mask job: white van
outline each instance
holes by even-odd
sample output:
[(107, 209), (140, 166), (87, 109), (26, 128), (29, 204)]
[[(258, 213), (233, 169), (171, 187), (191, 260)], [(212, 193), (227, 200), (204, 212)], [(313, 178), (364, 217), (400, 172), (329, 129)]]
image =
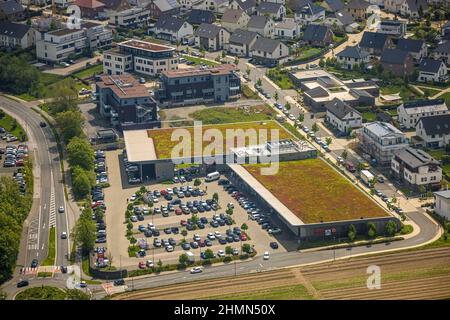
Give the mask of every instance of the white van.
[(205, 179), (206, 182), (209, 182), (217, 180), (220, 178), (220, 173), (216, 171), (217, 172), (213, 172), (208, 174), (207, 175)]

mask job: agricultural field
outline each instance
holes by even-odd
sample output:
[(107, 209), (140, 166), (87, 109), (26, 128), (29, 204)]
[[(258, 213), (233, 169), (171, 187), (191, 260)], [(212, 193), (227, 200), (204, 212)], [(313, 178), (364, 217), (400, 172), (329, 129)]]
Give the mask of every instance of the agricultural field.
[(275, 175), (261, 175), (260, 167), (265, 164), (244, 165), (245, 168), (277, 198), (305, 223), (313, 223), (360, 219), (361, 217), (368, 218), (383, 217), (388, 215), (385, 211), (326, 163), (319, 159), (307, 159), (297, 161), (283, 162), (279, 163), (279, 172)]
[[(202, 127), (202, 137), (207, 129), (216, 129), (220, 131), (223, 137), (226, 137), (227, 130), (236, 130), (240, 129), (245, 131), (254, 129), (257, 134), (264, 132), (262, 130), (267, 130), (267, 140), (271, 140), (271, 130), (278, 130), (279, 139), (293, 138), (293, 136), (276, 122), (272, 120), (268, 120), (263, 122), (251, 122), (229, 123), (210, 125), (206, 125)], [(181, 128), (168, 128), (164, 129), (147, 130), (148, 137), (153, 139), (156, 155), (158, 159), (167, 159), (171, 157), (172, 151), (179, 143), (179, 141), (172, 141), (171, 138), (174, 131)], [(223, 141), (222, 147), (225, 153), (226, 145), (237, 146), (237, 139), (234, 135), (234, 141)], [(194, 138), (194, 127), (186, 127), (192, 138), (191, 145), (191, 149), (195, 155), (193, 136)], [(203, 141), (203, 149), (212, 142)], [(245, 140), (245, 144), (248, 145), (249, 141), (248, 136)], [(265, 141), (261, 140), (256, 143), (264, 143)]]

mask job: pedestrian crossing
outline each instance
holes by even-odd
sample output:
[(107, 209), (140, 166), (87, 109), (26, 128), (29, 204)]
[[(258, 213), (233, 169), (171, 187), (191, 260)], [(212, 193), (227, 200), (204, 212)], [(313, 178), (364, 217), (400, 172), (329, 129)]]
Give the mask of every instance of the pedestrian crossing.
[(115, 285), (111, 282), (107, 282), (109, 283), (103, 283), (102, 286), (105, 291), (108, 295), (116, 294), (117, 293), (121, 293), (126, 291), (128, 287), (126, 285), (118, 286), (113, 286)]
[[(35, 268), (29, 267), (25, 267), (21, 268), (20, 273), (20, 274), (29, 275), (34, 275), (39, 273), (40, 272), (49, 272), (54, 274), (57, 273), (62, 273), (61, 266), (40, 266)], [(67, 273), (69, 273), (72, 271), (72, 267), (68, 266), (70, 267), (67, 267)]]
[(28, 231), (27, 246), (28, 250), (38, 250), (38, 221), (39, 220), (35, 219), (30, 223)]

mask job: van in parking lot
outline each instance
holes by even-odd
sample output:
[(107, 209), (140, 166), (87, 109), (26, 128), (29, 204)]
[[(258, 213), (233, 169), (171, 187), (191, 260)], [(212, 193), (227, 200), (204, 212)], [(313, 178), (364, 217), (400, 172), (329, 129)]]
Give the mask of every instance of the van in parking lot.
[(256, 213), (252, 213), (254, 214), (250, 214), (252, 215), (250, 216), (252, 220), (255, 220), (259, 218), (260, 216), (260, 214)]
[(205, 179), (206, 182), (211, 182), (219, 179), (220, 177), (220, 173), (216, 171), (217, 172), (213, 172), (208, 174), (207, 175)]

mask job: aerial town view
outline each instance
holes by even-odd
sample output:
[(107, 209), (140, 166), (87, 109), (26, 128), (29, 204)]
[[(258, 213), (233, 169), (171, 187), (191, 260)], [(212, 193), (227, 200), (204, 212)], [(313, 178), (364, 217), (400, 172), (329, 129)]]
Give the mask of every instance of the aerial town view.
[[(250, 300), (268, 300), (450, 300), (450, 0), (0, 0), (0, 238), (0, 300), (149, 300)], [(185, 307), (170, 314), (205, 316), (220, 311)]]

